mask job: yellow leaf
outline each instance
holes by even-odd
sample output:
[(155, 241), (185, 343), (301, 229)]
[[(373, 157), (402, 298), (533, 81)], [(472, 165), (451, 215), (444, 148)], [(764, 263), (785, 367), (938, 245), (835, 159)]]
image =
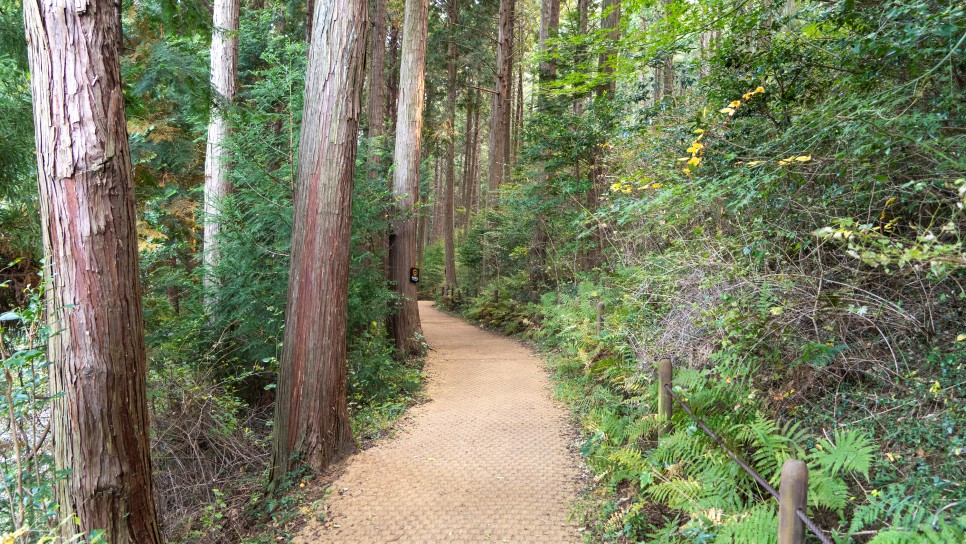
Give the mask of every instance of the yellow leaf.
[(687, 161), (691, 158), (689, 157), (684, 157), (682, 158), (678, 158), (677, 161), (682, 162)]
[(956, 339), (957, 343), (958, 342), (966, 341), (966, 334), (959, 334)]
[(724, 113), (726, 114), (733, 115), (735, 111), (732, 107), (726, 107), (719, 110), (719, 113)]
[(686, 174), (690, 176), (691, 172), (692, 171), (688, 168), (685, 168), (681, 170)]
[(735, 100), (730, 103), (729, 102), (729, 107), (733, 108), (737, 108), (741, 105), (741, 101), (739, 100)]
[(754, 92), (757, 93), (764, 93), (765, 91), (765, 89), (761, 86), (760, 86), (756, 88)]
[(806, 156), (801, 156), (795, 157), (795, 160), (799, 162), (807, 162), (812, 160), (812, 157), (809, 155), (804, 155)]
[(765, 163), (767, 161), (762, 161), (758, 160), (760, 161), (752, 161), (747, 163), (746, 166), (749, 167), (753, 167), (758, 166)]
[(693, 134), (702, 134), (705, 132), (704, 130), (699, 128), (700, 129), (697, 129), (693, 130)]
[(688, 164), (695, 166), (699, 165), (702, 159), (699, 157), (697, 157), (696, 156), (691, 158), (688, 162)]
[(658, 189), (664, 186), (663, 185), (662, 183), (655, 183), (650, 186), (654, 189)]

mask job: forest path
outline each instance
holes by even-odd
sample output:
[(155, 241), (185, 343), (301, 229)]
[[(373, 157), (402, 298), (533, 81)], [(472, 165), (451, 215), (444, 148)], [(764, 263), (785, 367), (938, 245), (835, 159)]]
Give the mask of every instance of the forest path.
[(577, 495), (578, 459), (567, 449), (572, 437), (565, 410), (552, 400), (548, 380), (541, 362), (526, 347), (438, 311), (431, 302), (419, 302), (423, 330), (431, 349), (426, 364), (428, 402), (414, 407), (394, 437), (352, 457), (333, 485), (324, 525), (314, 521), (293, 541), (297, 543), (334, 542), (359, 543), (404, 542), (531, 542), (564, 543), (581, 541), (576, 524), (567, 521)]

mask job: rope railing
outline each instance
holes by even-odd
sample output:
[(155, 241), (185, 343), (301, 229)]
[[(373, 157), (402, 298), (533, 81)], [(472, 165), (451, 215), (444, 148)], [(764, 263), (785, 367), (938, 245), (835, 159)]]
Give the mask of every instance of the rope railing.
[(670, 432), (671, 426), (671, 417), (673, 413), (672, 401), (679, 405), (717, 445), (779, 503), (778, 544), (802, 544), (804, 540), (803, 524), (824, 544), (834, 543), (806, 514), (808, 472), (805, 463), (796, 459), (787, 459), (782, 468), (780, 485), (781, 493), (772, 486), (758, 473), (730, 448), (724, 442), (672, 389), (672, 377), (673, 371), (669, 360), (661, 360), (658, 369), (659, 387), (658, 408), (659, 416), (665, 423), (662, 433)]

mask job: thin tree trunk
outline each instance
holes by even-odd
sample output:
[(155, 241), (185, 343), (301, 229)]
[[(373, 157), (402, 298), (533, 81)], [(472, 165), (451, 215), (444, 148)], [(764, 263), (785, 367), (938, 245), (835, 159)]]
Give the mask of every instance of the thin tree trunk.
[(389, 73), (387, 78), (385, 120), (387, 124), (386, 130), (388, 134), (394, 133), (398, 107), (400, 64), (400, 29), (395, 25), (390, 25), (388, 29), (387, 64)]
[(468, 196), (466, 200), (466, 205), (464, 227), (464, 237), (469, 233), (469, 226), (478, 208), (479, 177), (480, 125), (481, 108), (482, 104), (480, 91), (476, 90), (473, 95), (473, 127), (472, 140), (470, 144), (470, 150), (469, 173), (467, 181), (467, 186)]
[[(607, 37), (612, 43), (598, 58), (598, 71), (603, 75), (604, 81), (596, 89), (597, 96), (607, 100), (613, 100), (616, 89), (616, 81), (613, 76), (617, 52), (613, 45), (620, 37), (621, 0), (604, 0), (601, 6), (601, 30), (608, 30)], [(598, 208), (604, 177), (604, 147), (596, 145), (589, 155), (589, 190), (586, 196), (586, 207), (588, 211), (594, 211)], [(601, 263), (604, 238), (602, 233), (598, 227), (593, 238), (594, 242), (592, 246), (584, 248), (582, 268), (588, 271)], [(586, 228), (594, 228), (594, 224), (588, 224)]]
[(468, 220), (469, 200), (469, 182), (471, 170), (471, 149), (473, 138), (473, 91), (467, 90), (465, 114), (465, 125), (463, 142), (464, 146), (463, 152), (462, 169), (460, 188), (460, 200), (462, 211), (457, 217), (457, 228), (464, 228)]
[[(670, 51), (665, 59), (663, 60), (660, 72), (661, 72), (661, 98), (673, 97), (674, 93), (674, 82), (673, 55), (673, 51)], [(667, 4), (665, 1), (664, 6), (665, 12), (667, 8)]]
[[(586, 37), (588, 32), (589, 18), (589, 13), (591, 4), (591, 0), (578, 0), (577, 7), (577, 33), (582, 36)], [(587, 50), (585, 45), (582, 44), (578, 46), (575, 57), (578, 65), (583, 64), (587, 59)], [(573, 105), (575, 114), (580, 116), (584, 111), (584, 97), (579, 94)]]
[(368, 160), (369, 170), (368, 174), (371, 179), (376, 179), (380, 175), (382, 167), (382, 149), (384, 144), (381, 140), (385, 132), (386, 92), (385, 66), (387, 29), (386, 0), (374, 0), (374, 11), (372, 15), (373, 25), (373, 32), (371, 44), (369, 91), (367, 112), (368, 118), (369, 155)]
[(510, 106), (513, 50), (513, 22), (514, 0), (500, 0), (497, 51), (497, 70), (494, 86), (496, 92), (492, 99), (488, 152), (489, 156), (487, 205), (494, 208), (499, 200), (499, 189), (505, 180), (507, 171), (508, 147), (510, 136)]
[[(547, 226), (541, 209), (536, 215), (529, 253), (529, 278), (531, 290), (535, 295), (546, 281), (544, 271), (546, 264)], [(548, 51), (548, 41), (556, 37), (559, 24), (560, 12), (560, 0), (542, 0), (540, 26), (538, 40), (539, 51), (541, 55), (546, 55)], [(539, 65), (539, 84), (537, 102), (537, 107), (540, 114), (547, 114), (549, 102), (547, 84), (556, 78), (557, 70), (556, 63), (548, 59), (542, 59)], [(538, 173), (538, 187), (543, 188), (547, 187), (548, 176), (546, 170), (545, 161), (541, 160), (537, 163)]]
[(524, 69), (522, 57), (523, 56), (522, 35), (523, 33), (521, 21), (520, 30), (521, 45), (519, 44), (519, 51), (521, 58), (517, 65), (517, 79), (516, 92), (517, 96), (515, 108), (515, 115), (513, 139), (511, 164), (516, 164), (522, 141), (524, 117), (524, 94), (523, 77)]
[(405, 354), (417, 354), (423, 351), (418, 338), (421, 332), (416, 285), (410, 282), (410, 268), (416, 266), (416, 218), (413, 212), (419, 188), (423, 112), (425, 89), (425, 65), (428, 25), (428, 0), (406, 0), (396, 128), (393, 180), (393, 192), (397, 200), (397, 208), (393, 223), (393, 232), (390, 245), (390, 268), (395, 287), (400, 297), (400, 308), (390, 317), (391, 335), (398, 350)]
[(417, 232), (416, 239), (417, 246), (416, 250), (418, 267), (422, 268), (424, 261), (425, 248), (428, 242), (429, 236), (429, 226), (430, 218), (426, 215), (424, 206), (427, 195), (421, 193), (417, 195), (417, 207), (421, 210), (417, 215)]
[(213, 314), (218, 282), (215, 271), (219, 258), (217, 239), (220, 228), (220, 206), (230, 192), (228, 154), (225, 147), (229, 129), (225, 114), (235, 97), (237, 77), (239, 13), (240, 0), (214, 0), (213, 27), (210, 51), (210, 80), (213, 99), (208, 130), (205, 165), (203, 246), (204, 252), (204, 276), (206, 309)]
[(674, 81), (675, 77), (673, 66), (673, 54), (669, 54), (663, 61), (662, 70), (662, 85), (661, 83), (662, 97), (665, 98), (672, 97), (674, 94)]
[(293, 468), (302, 463), (318, 470), (354, 450), (346, 397), (346, 314), (351, 240), (350, 235), (353, 177), (364, 74), (368, 8), (368, 0), (334, 0), (316, 4), (306, 77), (305, 107), (300, 138), (287, 306), (279, 374), (270, 482), (275, 490)]
[[(446, 177), (443, 205), (444, 271), (446, 285), (451, 288), (455, 287), (457, 281), (455, 263), (454, 221), (455, 207), (455, 157), (456, 135), (456, 108), (458, 51), (454, 36), (451, 36), (448, 51), (449, 62), (448, 69), (447, 109), (449, 133), (447, 142)], [(448, 0), (448, 21), (451, 28), (455, 28), (458, 21), (458, 7), (457, 0)]]
[(607, 36), (611, 44), (600, 56), (598, 62), (599, 71), (604, 75), (605, 80), (596, 90), (598, 96), (607, 95), (611, 100), (616, 89), (616, 81), (613, 76), (615, 58), (617, 53), (613, 45), (620, 37), (621, 0), (603, 0), (601, 8), (601, 29), (609, 31)]
[(66, 475), (56, 483), (60, 533), (65, 541), (76, 534), (103, 529), (112, 544), (162, 543), (153, 500), (146, 388), (147, 364), (139, 277), (134, 186), (119, 63), (122, 36), (120, 3), (104, 0), (49, 2), (25, 0), (23, 4), (31, 79), (43, 241), (46, 256), (47, 308), (52, 334), (49, 339), (51, 417), (54, 440), (54, 469)]
[(443, 222), (442, 217), (442, 199), (444, 180), (441, 174), (441, 163), (439, 155), (434, 155), (433, 162), (433, 178), (434, 182), (433, 191), (433, 201), (431, 227), (429, 241), (432, 243), (441, 238), (443, 234), (442, 226)]

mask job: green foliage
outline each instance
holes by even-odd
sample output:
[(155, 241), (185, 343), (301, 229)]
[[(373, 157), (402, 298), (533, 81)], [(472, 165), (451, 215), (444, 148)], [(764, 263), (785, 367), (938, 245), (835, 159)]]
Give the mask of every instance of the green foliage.
[[(528, 317), (498, 306), (488, 285), (464, 310), (468, 317), (536, 340), (555, 355), (559, 395), (575, 408), (587, 437), (582, 450), (607, 499), (591, 507), (599, 535), (614, 540), (652, 539), (661, 542), (757, 542), (775, 513), (771, 500), (683, 415), (675, 414), (675, 431), (658, 440), (651, 361), (676, 358), (675, 390), (745, 459), (775, 485), (785, 458), (796, 457), (809, 463), (809, 510), (821, 527), (834, 532), (929, 538), (955, 529), (963, 510), (963, 374), (964, 184), (966, 165), (962, 159), (964, 11), (960, 5), (934, 1), (824, 2), (754, 3), (717, 0), (710, 2), (625, 2), (621, 42), (614, 45), (594, 23), (582, 34), (572, 10), (543, 58), (557, 61), (558, 74), (538, 113), (529, 119), (520, 161), (500, 207), (476, 224), (462, 246), (465, 279), (488, 282), (517, 299), (543, 297)], [(533, 285), (533, 235), (536, 214), (545, 222), (548, 241), (539, 264), (544, 283)], [(660, 96), (657, 70), (669, 59), (674, 69), (674, 93)], [(615, 46), (619, 52), (612, 77), (598, 64), (599, 54)], [(610, 76), (617, 80), (616, 94), (597, 92)], [(603, 331), (596, 331), (596, 304), (604, 301)]]
[(46, 358), (46, 345), (49, 332), (46, 321), (44, 293), (42, 289), (34, 288), (25, 293), (27, 304), (23, 307), (0, 313), (0, 360), (3, 372), (3, 381), (0, 390), (0, 476), (0, 535), (17, 535), (13, 541), (21, 542), (41, 540), (55, 524), (57, 509), (55, 487), (63, 475), (53, 471), (52, 445), (49, 434), (50, 405), (53, 400), (48, 391), (48, 362)]

